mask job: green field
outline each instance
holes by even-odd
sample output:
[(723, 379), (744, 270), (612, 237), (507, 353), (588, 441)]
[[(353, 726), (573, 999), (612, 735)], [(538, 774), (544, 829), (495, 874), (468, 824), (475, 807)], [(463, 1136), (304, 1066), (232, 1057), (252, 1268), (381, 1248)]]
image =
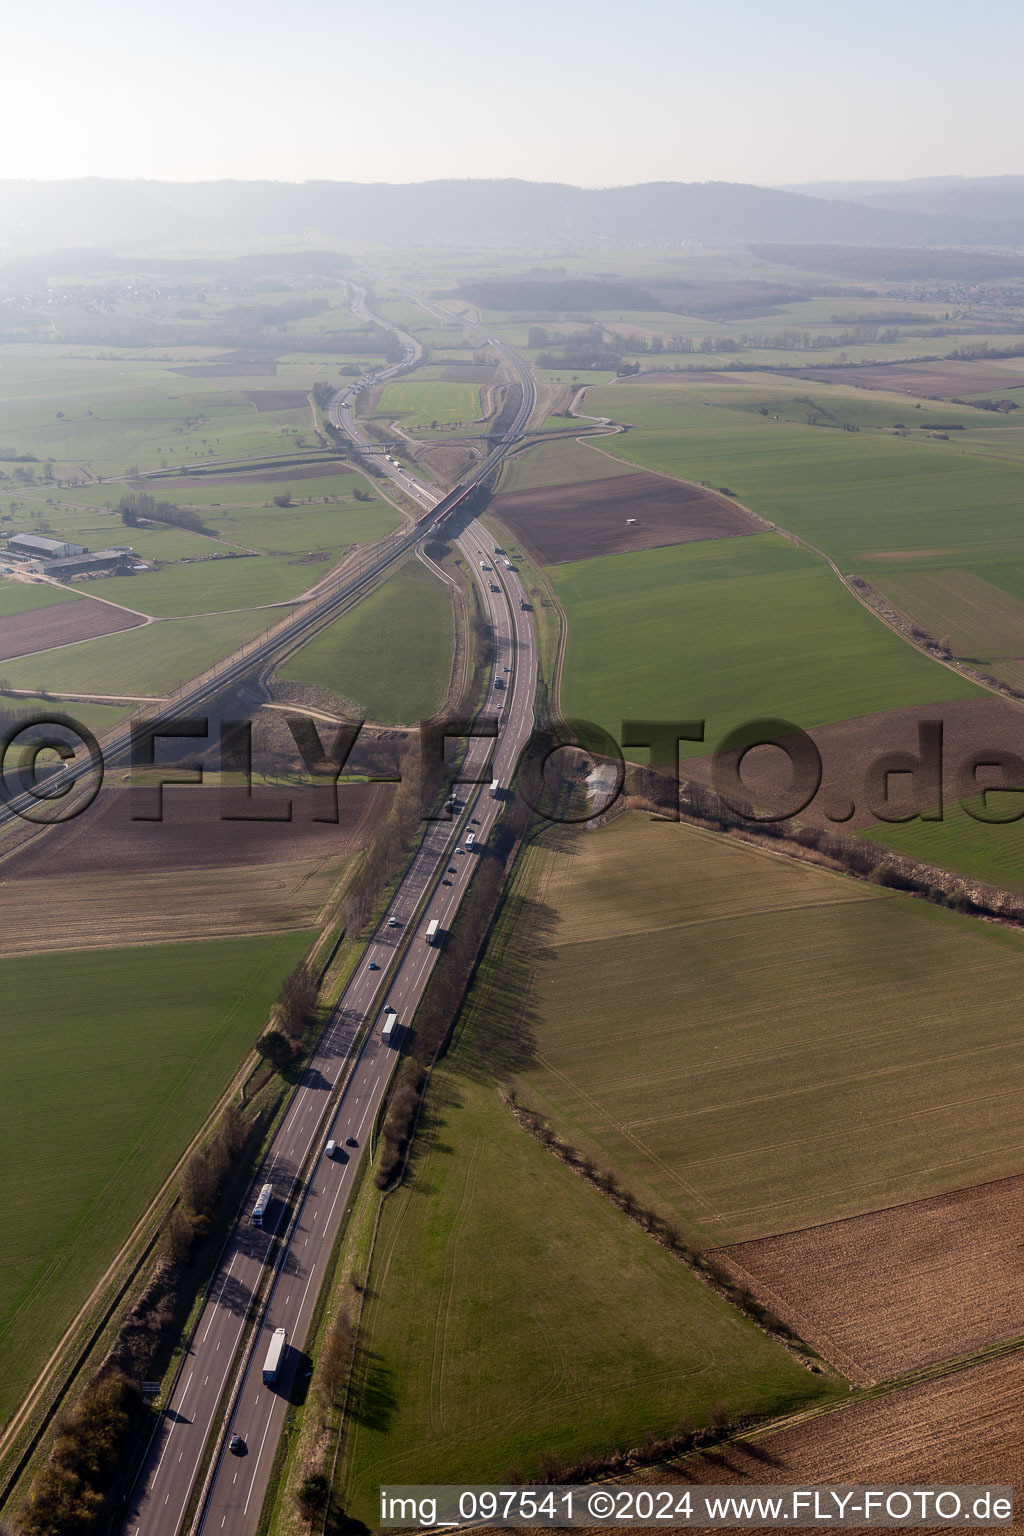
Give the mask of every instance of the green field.
[(623, 464), (578, 440), (567, 438), (545, 443), (509, 461), (502, 473), (500, 492), (518, 491), (605, 478), (635, 473), (634, 466)]
[[(919, 703), (978, 696), (977, 688), (913, 650), (863, 608), (818, 558), (776, 535), (766, 534), (651, 550), (561, 565), (548, 572), (569, 621), (561, 700), (564, 712), (602, 724), (618, 741), (623, 718), (706, 719), (706, 741), (714, 747), (726, 730), (751, 719), (777, 716), (804, 727)], [(709, 749), (697, 743), (681, 743), (680, 753), (693, 756)]]
[(71, 1318), (226, 1085), (263, 1024), (282, 977), (297, 962), (311, 941), (309, 933), (280, 936), (44, 955), (0, 960), (5, 1007), (0, 1032), (0, 1065), (5, 1091), (5, 1238), (0, 1270), (0, 1421), (8, 1416)]
[[(1018, 656), (1024, 651), (1024, 602), (1004, 589), (1005, 576), (999, 567), (969, 569), (931, 568), (902, 571), (891, 568), (872, 582), (899, 610), (911, 616), (932, 635), (947, 640), (953, 653), (976, 662)], [(1020, 586), (1020, 567), (1009, 567), (1009, 575), (1019, 577), (1013, 585)]]
[[(980, 822), (955, 801), (944, 805), (942, 822), (917, 820), (904, 824), (879, 825), (864, 831), (862, 835), (921, 861), (961, 873), (970, 880), (977, 880), (1013, 891), (1024, 891), (1024, 820), (1001, 823)], [(1024, 813), (1020, 794), (991, 796), (986, 815), (1011, 815)]]
[[(324, 576), (334, 562), (304, 562), (295, 557), (250, 556), (170, 565), (127, 578), (113, 577), (89, 583), (88, 592), (156, 617), (169, 618), (197, 614), (226, 612), (292, 600)], [(271, 611), (264, 613), (263, 625), (271, 623), (278, 615)]]
[[(1024, 560), (1024, 531), (1018, 513), (1024, 490), (1024, 467), (967, 451), (966, 432), (947, 442), (875, 432), (848, 433), (760, 415), (733, 385), (678, 383), (600, 387), (588, 393), (588, 409), (636, 425), (629, 433), (604, 439), (601, 447), (624, 460), (692, 480), (729, 486), (745, 504), (824, 549), (848, 571), (874, 560), (972, 566), (981, 561)], [(944, 417), (942, 402), (926, 402), (938, 420)], [(830, 399), (821, 385), (807, 388), (814, 398)], [(980, 426), (990, 426), (990, 413), (977, 413)]]
[[(32, 468), (38, 480), (48, 459), (53, 461), (57, 478), (78, 474), (83, 466), (96, 474), (122, 474), (132, 465), (147, 469), (318, 446), (305, 396), (317, 379), (337, 379), (337, 369), (348, 360), (347, 354), (298, 354), (278, 358), (268, 369), (239, 361), (237, 373), (224, 373), (203, 347), (189, 348), (176, 359), (129, 347), (107, 356), (82, 348), (56, 351), (41, 343), (6, 346), (0, 378), (0, 414), (4, 418), (0, 448), (35, 454), (40, 463)], [(249, 396), (265, 399), (267, 391), (291, 391), (296, 400), (282, 409), (261, 410)]]
[[(847, 1216), (1021, 1171), (1022, 1144), (1018, 1108), (1024, 1073), (1019, 997), (1024, 978), (1024, 937), (700, 831), (631, 815), (599, 833), (579, 834), (569, 853), (541, 850), (531, 856), (528, 888), (544, 910), (540, 938), (528, 922), (476, 1006), (482, 1016), (532, 1034), (536, 1063), (518, 1074), (523, 1101), (549, 1114), (569, 1140), (617, 1171), (625, 1186), (709, 1240), (729, 1242)], [(515, 1021), (501, 991), (515, 976)]]
[(96, 704), (77, 701), (70, 702), (13, 695), (0, 689), (0, 712), (5, 711), (24, 714), (49, 715), (56, 711), (67, 715), (99, 736), (114, 726), (130, 712), (130, 706)]
[(8, 687), (55, 692), (119, 693), (160, 696), (195, 676), (284, 616), (285, 610), (259, 611), (162, 621), (5, 663), (2, 670)]
[(433, 422), (443, 425), (476, 422), (481, 416), (480, 389), (472, 384), (439, 380), (425, 381), (410, 377), (386, 384), (375, 408), (377, 415), (401, 418), (404, 426), (410, 429), (430, 427)]
[(373, 721), (411, 724), (432, 714), (443, 700), (451, 674), (454, 631), (451, 602), (440, 582), (418, 561), (412, 560), (380, 588), (306, 644), (279, 671), (281, 679), (321, 686), (351, 703)]
[(32, 583), (17, 581), (10, 578), (0, 578), (0, 618), (5, 618), (38, 609), (73, 600), (77, 594), (44, 582)]
[(385, 1202), (368, 1289), (340, 1496), (347, 1512), (374, 1527), (381, 1483), (477, 1482), (535, 1478), (544, 1454), (563, 1464), (639, 1444), (646, 1432), (667, 1433), (685, 1418), (702, 1425), (717, 1400), (731, 1418), (795, 1408), (836, 1390), (801, 1367), (522, 1130), (492, 1087), (460, 1074), (457, 1062), (436, 1073), (412, 1180)]

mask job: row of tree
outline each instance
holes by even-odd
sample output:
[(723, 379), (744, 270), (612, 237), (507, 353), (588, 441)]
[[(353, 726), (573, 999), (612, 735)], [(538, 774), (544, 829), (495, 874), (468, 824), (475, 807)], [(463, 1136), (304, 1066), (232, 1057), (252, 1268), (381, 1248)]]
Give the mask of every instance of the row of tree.
[(168, 500), (158, 500), (147, 492), (132, 489), (122, 497), (117, 506), (123, 525), (131, 527), (137, 526), (141, 521), (162, 523), (202, 533), (207, 531), (201, 517), (194, 511), (183, 508)]
[(279, 992), (271, 1025), (257, 1040), (257, 1052), (277, 1070), (282, 1071), (292, 1064), (302, 1053), (306, 1034), (316, 1019), (318, 988), (309, 968), (301, 963), (286, 978)]

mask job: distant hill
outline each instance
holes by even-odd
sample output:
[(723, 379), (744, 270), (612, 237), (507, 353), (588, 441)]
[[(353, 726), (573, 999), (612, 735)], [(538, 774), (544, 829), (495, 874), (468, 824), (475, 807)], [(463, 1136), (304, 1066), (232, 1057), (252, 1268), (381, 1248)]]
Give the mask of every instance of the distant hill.
[(850, 201), (882, 211), (924, 215), (930, 218), (964, 220), (989, 224), (1024, 222), (1024, 176), (1007, 175), (986, 178), (946, 177), (924, 178), (902, 182), (814, 183), (786, 190), (823, 199)]
[(127, 254), (156, 252), (185, 254), (222, 245), (228, 253), (257, 243), (285, 247), (359, 243), (502, 246), (526, 242), (660, 241), (715, 246), (763, 242), (868, 244), (878, 246), (1016, 243), (1024, 240), (1024, 201), (999, 218), (984, 212), (988, 203), (940, 210), (870, 205), (866, 202), (734, 183), (654, 183), (599, 190), (516, 180), (442, 181), (404, 185), (321, 182), (292, 183), (235, 181), (183, 183), (91, 179), (57, 182), (0, 182), (0, 251), (8, 255), (83, 247)]

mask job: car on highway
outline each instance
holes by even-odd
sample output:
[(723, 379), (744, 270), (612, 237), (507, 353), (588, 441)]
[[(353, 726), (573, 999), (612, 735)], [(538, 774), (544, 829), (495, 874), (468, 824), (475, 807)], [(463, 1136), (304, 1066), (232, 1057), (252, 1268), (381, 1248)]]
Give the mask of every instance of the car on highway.
[(456, 874), (457, 870), (455, 866), (449, 866), (447, 872), (450, 874)]
[(231, 1436), (229, 1443), (229, 1449), (232, 1454), (240, 1456), (246, 1454), (247, 1448), (245, 1440), (237, 1433)]
[(442, 886), (449, 887), (452, 885), (452, 881), (448, 878), (443, 878), (441, 882)]
[(388, 920), (388, 924), (389, 928), (397, 928), (399, 925), (399, 921), (396, 917), (392, 916)]
[(368, 967), (369, 971), (376, 971), (380, 969), (378, 963), (374, 961), (370, 961)]
[(358, 1147), (358, 1142), (356, 1137), (350, 1135), (345, 1138), (345, 1145), (351, 1147)]

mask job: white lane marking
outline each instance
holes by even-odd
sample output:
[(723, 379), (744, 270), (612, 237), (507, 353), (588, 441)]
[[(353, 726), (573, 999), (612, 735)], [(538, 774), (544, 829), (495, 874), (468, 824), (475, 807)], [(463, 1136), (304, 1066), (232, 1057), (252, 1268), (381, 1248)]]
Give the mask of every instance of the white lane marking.
[[(171, 1424), (153, 1475), (153, 1483), (157, 1480), (164, 1458), (169, 1447), (174, 1430), (180, 1420), (175, 1420)], [(178, 1401), (177, 1409), (179, 1413), (193, 1378), (194, 1370), (189, 1375), (185, 1388)]]
[(214, 1303), (214, 1309), (211, 1309), (211, 1314), (209, 1323), (203, 1337), (203, 1343), (209, 1334), (215, 1314), (215, 1310), (220, 1304), (224, 1290), (230, 1277), (236, 1261), (239, 1256), (237, 1252), (233, 1257), (231, 1263), (226, 1272), (218, 1295)]
[(267, 1424), (253, 1468), (253, 1477), (243, 1510), (243, 1515), (247, 1513), (252, 1495), (260, 1461), (273, 1418), (273, 1404), (271, 1404), (271, 1411), (268, 1417)]

